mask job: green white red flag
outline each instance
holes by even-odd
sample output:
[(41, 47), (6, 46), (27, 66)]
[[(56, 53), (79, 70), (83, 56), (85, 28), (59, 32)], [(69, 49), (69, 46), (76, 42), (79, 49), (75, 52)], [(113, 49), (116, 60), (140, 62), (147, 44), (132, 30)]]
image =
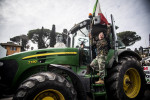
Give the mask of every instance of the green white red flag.
[(102, 12), (100, 7), (99, 0), (96, 0), (96, 2), (93, 9), (93, 16), (100, 16), (101, 22), (100, 20), (100, 24), (107, 25), (108, 23), (107, 19), (105, 17)]

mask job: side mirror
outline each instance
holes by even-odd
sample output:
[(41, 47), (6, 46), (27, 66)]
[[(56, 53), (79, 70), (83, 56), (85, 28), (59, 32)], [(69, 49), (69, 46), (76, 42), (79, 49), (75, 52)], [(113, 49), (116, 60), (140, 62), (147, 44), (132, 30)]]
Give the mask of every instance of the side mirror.
[(68, 30), (67, 29), (63, 29), (63, 33), (67, 35), (69, 35)]

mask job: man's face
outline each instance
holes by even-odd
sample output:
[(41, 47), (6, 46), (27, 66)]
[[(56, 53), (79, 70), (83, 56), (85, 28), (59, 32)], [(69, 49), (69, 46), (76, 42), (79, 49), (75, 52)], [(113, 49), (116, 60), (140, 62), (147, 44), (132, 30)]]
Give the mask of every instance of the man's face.
[(104, 36), (103, 32), (100, 32), (98, 38), (99, 36), (99, 40), (100, 40), (104, 38)]

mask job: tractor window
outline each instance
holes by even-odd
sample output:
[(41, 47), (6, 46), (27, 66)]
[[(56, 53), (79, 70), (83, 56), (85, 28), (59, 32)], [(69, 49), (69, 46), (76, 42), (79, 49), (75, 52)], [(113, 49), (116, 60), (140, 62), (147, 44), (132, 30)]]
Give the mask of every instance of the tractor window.
[(79, 29), (73, 34), (75, 34), (73, 38), (73, 48), (79, 48), (80, 52), (80, 63), (81, 65), (85, 65), (89, 64), (90, 60), (89, 62), (90, 58), (90, 54), (89, 45), (89, 34), (87, 33), (89, 33), (86, 27)]
[[(121, 41), (121, 39), (117, 37), (118, 41), (118, 48), (121, 49), (125, 49), (126, 48), (125, 44)], [(109, 38), (110, 44), (110, 48), (113, 49), (114, 49), (114, 42), (112, 33), (110, 33)]]
[(73, 48), (80, 48), (82, 43), (84, 46), (85, 47), (89, 47), (89, 42), (88, 31), (85, 26), (84, 28), (80, 29), (74, 33), (76, 33), (76, 37), (75, 35), (74, 39), (73, 43), (74, 42)]
[(118, 38), (118, 48), (121, 49), (125, 49), (126, 47), (124, 43)]

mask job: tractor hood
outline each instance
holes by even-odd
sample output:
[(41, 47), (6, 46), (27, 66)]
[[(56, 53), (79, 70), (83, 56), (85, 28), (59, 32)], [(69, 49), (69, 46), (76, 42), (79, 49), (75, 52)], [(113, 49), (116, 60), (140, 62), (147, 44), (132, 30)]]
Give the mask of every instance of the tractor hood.
[(13, 81), (13, 86), (16, 84), (17, 80), (21, 80), (29, 76), (26, 76), (40, 71), (46, 71), (48, 67), (50, 64), (67, 65), (74, 66), (78, 66), (79, 62), (79, 50), (75, 48), (50, 48), (48, 49), (43, 49), (31, 51), (18, 53), (19, 54), (14, 54), (0, 59), (0, 76), (1, 78), (0, 83), (5, 85), (10, 86)]
[(15, 60), (19, 63), (21, 63), (21, 65), (30, 64), (36, 65), (36, 64), (40, 65), (38, 64), (56, 64), (71, 65), (77, 65), (78, 63), (78, 59), (79, 55), (78, 53), (78, 49), (74, 48), (51, 48), (47, 49), (42, 49), (36, 50), (25, 52), (20, 53), (11, 55), (0, 59), (1, 60)]

